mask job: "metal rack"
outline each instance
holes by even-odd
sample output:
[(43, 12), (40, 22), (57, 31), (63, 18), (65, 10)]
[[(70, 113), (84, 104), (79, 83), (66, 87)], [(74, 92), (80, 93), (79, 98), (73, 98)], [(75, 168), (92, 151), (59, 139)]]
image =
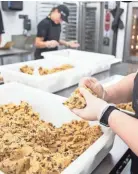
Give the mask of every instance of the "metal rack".
[(87, 3), (81, 3), (80, 12), (81, 10), (80, 17), (80, 26), (79, 28), (81, 29), (80, 34), (81, 39), (80, 40), (81, 46), (81, 50), (83, 50), (93, 52), (98, 52), (99, 39), (100, 27), (100, 3), (96, 2), (98, 3), (85, 2)]
[(55, 1), (50, 2), (49, 0), (49, 2), (41, 1), (37, 1), (36, 6), (36, 22), (37, 24), (47, 16), (48, 16), (52, 8), (53, 8), (59, 5), (60, 3), (56, 1), (54, 2)]
[(69, 19), (69, 23), (67, 24), (63, 24), (63, 28), (62, 29), (64, 30), (62, 30), (64, 37), (65, 35), (65, 40), (69, 41), (72, 40), (78, 40), (78, 18), (79, 10), (78, 12), (79, 3), (69, 3), (65, 2), (62, 4), (64, 4), (69, 8), (70, 12)]
[(94, 51), (95, 49), (95, 33), (96, 27), (95, 29), (96, 19), (96, 8), (85, 7), (86, 12), (85, 10), (86, 15), (85, 22), (85, 36), (84, 40), (85, 44), (84, 49), (87, 51)]

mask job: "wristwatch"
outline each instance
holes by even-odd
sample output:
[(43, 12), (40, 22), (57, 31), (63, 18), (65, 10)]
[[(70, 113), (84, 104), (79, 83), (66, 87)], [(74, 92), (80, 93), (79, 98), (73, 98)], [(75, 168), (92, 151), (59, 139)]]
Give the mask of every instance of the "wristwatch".
[(105, 107), (100, 116), (100, 121), (99, 119), (100, 123), (100, 124), (105, 125), (103, 126), (109, 127), (108, 120), (110, 115), (113, 110), (120, 110), (114, 106), (116, 105), (110, 104), (109, 103), (106, 107), (106, 109)]

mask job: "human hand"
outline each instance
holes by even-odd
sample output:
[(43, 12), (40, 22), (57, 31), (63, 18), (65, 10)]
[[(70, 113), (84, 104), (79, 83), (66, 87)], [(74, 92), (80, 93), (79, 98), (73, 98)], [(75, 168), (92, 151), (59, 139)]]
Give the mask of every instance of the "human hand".
[(103, 87), (100, 83), (96, 78), (89, 77), (86, 77), (82, 78), (79, 84), (79, 87), (87, 87), (91, 89), (98, 97), (104, 100), (105, 99), (105, 95), (107, 95), (107, 94)]
[(104, 109), (108, 104), (108, 103), (103, 100), (100, 99), (92, 95), (89, 91), (84, 88), (81, 88), (79, 89), (81, 94), (85, 99), (86, 101), (86, 107), (83, 109), (72, 109), (72, 112), (82, 118), (86, 120), (91, 120), (89, 121), (100, 119), (101, 114)]
[(67, 46), (71, 48), (77, 48), (81, 45), (76, 41), (69, 41), (68, 43), (67, 41)]
[(46, 47), (49, 48), (54, 48), (60, 45), (59, 44), (56, 40), (52, 40), (50, 41), (46, 41)]

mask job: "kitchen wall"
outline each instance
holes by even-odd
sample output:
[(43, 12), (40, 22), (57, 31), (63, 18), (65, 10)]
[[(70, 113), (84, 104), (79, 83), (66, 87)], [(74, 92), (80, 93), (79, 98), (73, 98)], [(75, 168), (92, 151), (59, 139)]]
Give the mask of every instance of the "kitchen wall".
[[(7, 12), (2, 10), (3, 21), (4, 23), (5, 34), (2, 35), (2, 45), (6, 42), (11, 40), (11, 35), (15, 35), (22, 34), (23, 32), (23, 19), (19, 19), (19, 14), (22, 14), (29, 15), (30, 20), (31, 18), (32, 25), (32, 29), (30, 33), (33, 34), (37, 33), (36, 32), (36, 1), (23, 1), (23, 10), (18, 12)], [(0, 3), (0, 7), (1, 9), (1, 5)]]

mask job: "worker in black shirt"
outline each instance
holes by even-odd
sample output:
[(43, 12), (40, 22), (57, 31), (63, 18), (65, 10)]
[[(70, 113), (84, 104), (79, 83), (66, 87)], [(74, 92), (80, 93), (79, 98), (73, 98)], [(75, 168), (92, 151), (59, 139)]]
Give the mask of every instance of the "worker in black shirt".
[(72, 48), (76, 48), (79, 47), (79, 44), (74, 41), (67, 42), (62, 40), (60, 40), (61, 26), (61, 22), (63, 21), (68, 22), (69, 10), (65, 5), (60, 5), (52, 9), (51, 14), (50, 12), (49, 16), (44, 19), (38, 24), (37, 31), (37, 36), (35, 42), (36, 49), (35, 54), (35, 59), (39, 59), (43, 58), (41, 55), (42, 52), (57, 50), (59, 45), (62, 45), (67, 46)]
[(1, 35), (4, 33), (3, 21), (2, 18), (1, 9), (0, 11), (0, 43), (1, 45), (2, 37)]

